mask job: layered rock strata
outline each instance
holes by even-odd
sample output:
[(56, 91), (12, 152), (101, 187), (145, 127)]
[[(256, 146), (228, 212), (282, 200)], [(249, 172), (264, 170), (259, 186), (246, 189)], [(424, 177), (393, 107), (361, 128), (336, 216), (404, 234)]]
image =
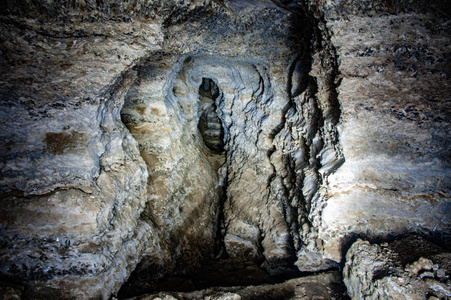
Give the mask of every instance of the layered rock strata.
[(337, 90), (341, 107), (341, 121), (338, 127), (340, 142), (346, 162), (329, 178), (328, 199), (322, 214), (319, 236), (325, 241), (325, 253), (334, 260), (343, 259), (342, 248), (355, 234), (372, 239), (383, 238), (405, 232), (415, 232), (449, 239), (450, 178), (449, 141), (450, 119), (450, 63), (449, 24), (450, 8), (439, 1), (428, 2), (416, 1), (330, 1), (323, 7), (320, 2), (311, 1), (323, 9), (325, 24), (329, 30), (330, 40), (336, 49), (340, 83)]
[(208, 258), (225, 256), (261, 263), (272, 275), (286, 272), (295, 264), (300, 271), (319, 271), (342, 263), (345, 245), (354, 235), (382, 238), (412, 230), (443, 237), (450, 229), (449, 103), (449, 25), (446, 8), (437, 10), (438, 3), (377, 1), (152, 1), (76, 1), (69, 3), (30, 1), (6, 1), (0, 17), (0, 70), (1, 122), (0, 199), (1, 229), (0, 273), (10, 279), (31, 286), (34, 294), (56, 294), (64, 298), (109, 298), (136, 268), (135, 276), (149, 276), (149, 283), (167, 274), (191, 270)]

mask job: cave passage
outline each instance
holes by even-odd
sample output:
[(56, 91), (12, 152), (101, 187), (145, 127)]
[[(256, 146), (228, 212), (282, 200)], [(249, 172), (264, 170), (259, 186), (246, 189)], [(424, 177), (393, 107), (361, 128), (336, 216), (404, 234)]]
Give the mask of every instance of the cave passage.
[(205, 144), (210, 150), (216, 153), (220, 153), (224, 151), (224, 130), (222, 124), (222, 122), (217, 113), (217, 107), (215, 102), (219, 95), (219, 89), (213, 80), (208, 78), (203, 78), (202, 83), (199, 88), (199, 112), (200, 117), (198, 125), (198, 128)]
[[(439, 0), (392, 1), (234, 0), (57, 1), (3, 0), (0, 16), (0, 125), (0, 299), (109, 299), (133, 297), (175, 299), (170, 291), (205, 291), (198, 297), (180, 297), (176, 299), (342, 299), (345, 283), (353, 300), (381, 295), (394, 299), (449, 299), (451, 295), (451, 253), (438, 248), (451, 246), (451, 161), (450, 58), (451, 5)], [(259, 286), (260, 294), (233, 295), (231, 287)], [(289, 290), (276, 298), (267, 286), (282, 281)], [(329, 296), (327, 282), (341, 284), (339, 296)], [(166, 296), (141, 296), (166, 290)], [(419, 235), (407, 242), (404, 235)], [(216, 287), (228, 287), (217, 294)]]

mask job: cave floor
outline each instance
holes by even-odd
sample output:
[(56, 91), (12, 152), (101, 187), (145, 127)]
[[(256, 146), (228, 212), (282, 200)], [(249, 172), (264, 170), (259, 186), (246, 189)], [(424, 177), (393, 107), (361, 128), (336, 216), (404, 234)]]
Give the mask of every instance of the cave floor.
[(253, 262), (238, 262), (225, 259), (206, 263), (198, 270), (192, 274), (172, 276), (162, 279), (150, 290), (142, 289), (146, 284), (129, 282), (130, 286), (119, 293), (119, 299), (237, 299), (344, 299), (349, 299), (339, 271), (335, 270), (313, 274), (294, 272), (279, 276), (271, 276), (257, 264)]

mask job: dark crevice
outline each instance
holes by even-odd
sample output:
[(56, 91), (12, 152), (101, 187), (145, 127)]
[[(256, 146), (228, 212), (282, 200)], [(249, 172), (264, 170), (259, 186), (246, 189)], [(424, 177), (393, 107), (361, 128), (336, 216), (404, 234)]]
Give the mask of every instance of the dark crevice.
[(224, 209), (224, 205), (227, 199), (227, 175), (222, 180), (221, 188), (221, 192), (219, 198), (218, 210), (217, 215), (217, 220), (214, 237), (214, 259), (224, 259), (228, 258), (228, 253), (227, 255), (224, 239), (226, 229), (225, 220)]
[(271, 276), (265, 269), (261, 267), (258, 261), (248, 261), (229, 258), (211, 260), (206, 262), (197, 270), (184, 275), (176, 275), (165, 278), (157, 283), (155, 290), (151, 292), (170, 291), (187, 292), (217, 287), (250, 286), (281, 283), (292, 278), (310, 275), (310, 273), (304, 273), (294, 270), (292, 274), (286, 273), (275, 276)]
[[(303, 103), (298, 103), (303, 100), (300, 96), (307, 100), (315, 95), (317, 91), (316, 81), (309, 74), (312, 68), (312, 58), (313, 54), (316, 50), (312, 42), (320, 38), (315, 35), (315, 29), (316, 23), (314, 18), (306, 13), (307, 10), (299, 7), (297, 12), (292, 15), (292, 36), (298, 40), (298, 50), (299, 55), (295, 58), (290, 67), (287, 85), (287, 92), (289, 99), (289, 103), (284, 114), (284, 125), (289, 125), (288, 127), (296, 126), (296, 120), (291, 120), (290, 115), (302, 115), (302, 111), (298, 110), (302, 108)], [(304, 172), (300, 170), (306, 166), (300, 168), (295, 158), (290, 155), (284, 155), (283, 159), (290, 178), (289, 183), (283, 184), (287, 197), (283, 204), (285, 219), (290, 230), (291, 240), (291, 246), (294, 252), (299, 251), (305, 242), (300, 234), (303, 224), (311, 225), (308, 219), (309, 206), (302, 192)], [(310, 157), (310, 137), (302, 137), (303, 143), (308, 147), (305, 147), (305, 160), (304, 164), (309, 163)], [(310, 126), (319, 126), (316, 119)], [(293, 266), (296, 260), (297, 259), (293, 259)], [(316, 132), (317, 128), (311, 131)], [(305, 96), (300, 95), (305, 92)], [(285, 123), (290, 121), (290, 125)], [(315, 110), (318, 112), (317, 105)]]
[(198, 114), (200, 115), (198, 126), (199, 131), (206, 146), (212, 151), (218, 154), (224, 152), (224, 130), (222, 122), (217, 113), (217, 107), (215, 102), (219, 95), (219, 89), (213, 80), (208, 78), (203, 78), (202, 83), (199, 88), (200, 105)]

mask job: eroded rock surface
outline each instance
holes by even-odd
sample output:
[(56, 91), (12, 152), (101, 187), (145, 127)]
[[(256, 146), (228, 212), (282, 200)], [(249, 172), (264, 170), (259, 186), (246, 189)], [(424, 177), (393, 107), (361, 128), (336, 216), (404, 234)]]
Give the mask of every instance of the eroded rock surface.
[(330, 1), (325, 14), (332, 41), (337, 51), (341, 81), (338, 89), (342, 120), (339, 127), (340, 141), (346, 161), (328, 180), (330, 197), (322, 215), (325, 230), (320, 235), (326, 242), (326, 252), (336, 258), (340, 257), (340, 246), (351, 231), (372, 238), (408, 231), (424, 232), (425, 226), (431, 229), (437, 225), (437, 233), (449, 232), (450, 182), (449, 169), (449, 121), (450, 88), (449, 57), (450, 50), (449, 37), (449, 5), (444, 7), (442, 2), (400, 1), (383, 2), (351, 1), (349, 6), (340, 1)]
[(374, 244), (361, 240), (356, 241), (346, 253), (346, 263), (343, 272), (344, 279), (348, 292), (352, 299), (446, 299), (451, 297), (451, 253), (419, 237), (413, 236), (390, 243)]
[(415, 231), (444, 238), (450, 229), (449, 84), (449, 10), (437, 1), (225, 1), (79, 1), (63, 2), (5, 1), (0, 14), (0, 193), (0, 272), (9, 280), (24, 286), (36, 295), (56, 295), (63, 298), (109, 298), (129, 278), (143, 277), (151, 285), (164, 275), (185, 273), (198, 267), (206, 260), (225, 257), (258, 263), (274, 276), (291, 272), (294, 265), (301, 271), (316, 271), (338, 266), (344, 260), (343, 252), (348, 239), (356, 234), (373, 238)]

